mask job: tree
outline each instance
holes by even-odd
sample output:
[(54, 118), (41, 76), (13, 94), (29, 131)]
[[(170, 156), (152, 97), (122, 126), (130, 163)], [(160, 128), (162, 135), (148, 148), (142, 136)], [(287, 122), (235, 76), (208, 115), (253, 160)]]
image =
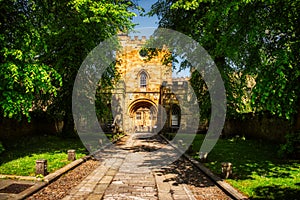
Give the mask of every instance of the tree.
[[(194, 0), (159, 0), (153, 5), (150, 14), (157, 14), (160, 20), (159, 24), (161, 27), (170, 28), (184, 33), (196, 40), (208, 51), (215, 61), (224, 79), (227, 92), (228, 107), (229, 115), (234, 116), (244, 112), (261, 113), (267, 112), (279, 117), (284, 117), (292, 120), (299, 107), (300, 86), (299, 82), (300, 74), (299, 63), (300, 59), (299, 50), (300, 45), (299, 36), (300, 31), (299, 20), (300, 1), (267, 0), (251, 1), (253, 0), (234, 1), (224, 0), (218, 1), (204, 0), (206, 1)], [(241, 99), (246, 96), (244, 94), (250, 91), (251, 109), (241, 110), (245, 103)], [(242, 85), (249, 76), (255, 78), (255, 86), (249, 91), (247, 91), (248, 88)], [(239, 74), (237, 81), (232, 85), (232, 78), (233, 74)]]
[[(5, 56), (1, 61), (1, 68), (6, 68), (6, 70), (1, 70), (0, 75), (6, 82), (2, 84), (0, 90), (7, 95), (1, 97), (1, 105), (4, 116), (15, 117), (29, 116), (30, 111), (34, 105), (39, 105), (31, 101), (36, 99), (40, 101), (40, 89), (46, 94), (45, 102), (52, 101), (47, 107), (47, 112), (56, 118), (64, 120), (65, 124), (65, 131), (74, 130), (71, 112), (71, 100), (73, 84), (78, 70), (82, 62), (90, 51), (102, 41), (120, 31), (129, 31), (133, 26), (131, 19), (135, 14), (128, 10), (138, 8), (135, 4), (127, 0), (113, 0), (107, 1), (99, 0), (95, 1), (91, 0), (61, 0), (57, 1), (43, 0), (24, 1), (20, 0), (10, 0), (8, 1), (1, 1), (1, 11), (3, 22), (0, 24), (5, 28), (1, 28), (1, 54)], [(14, 97), (15, 93), (18, 93), (22, 100), (21, 102), (13, 101), (9, 100)], [(34, 89), (26, 90), (27, 86), (22, 83), (29, 81)], [(8, 77), (18, 83), (10, 86)], [(17, 74), (23, 73), (23, 76), (17, 76), (11, 75), (13, 70)], [(14, 67), (8, 68), (9, 63), (14, 63)], [(30, 77), (32, 71), (36, 73)], [(30, 71), (26, 74), (24, 71)], [(19, 62), (14, 61), (19, 59)], [(24, 102), (27, 103), (25, 107)]]
[(1, 94), (0, 99), (0, 112), (3, 117), (16, 118), (20, 119), (25, 115), (30, 121), (30, 111), (38, 107), (43, 110), (47, 105), (47, 100), (51, 100), (56, 96), (62, 82), (60, 74), (52, 67), (39, 60), (40, 52), (41, 49), (45, 43), (41, 34), (30, 19), (32, 11), (28, 9), (26, 2), (20, 1), (1, 1), (0, 7), (1, 11), (1, 29), (0, 38), (1, 42), (0, 75), (1, 82), (0, 87)]

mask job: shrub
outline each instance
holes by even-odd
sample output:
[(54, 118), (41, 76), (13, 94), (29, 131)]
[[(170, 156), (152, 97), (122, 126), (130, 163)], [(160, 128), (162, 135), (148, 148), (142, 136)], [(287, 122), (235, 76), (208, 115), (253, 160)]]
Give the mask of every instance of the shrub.
[(278, 153), (280, 157), (289, 157), (298, 158), (300, 157), (299, 152), (300, 154), (300, 133), (298, 132), (294, 133), (287, 134), (285, 137), (286, 139), (286, 143), (281, 145)]

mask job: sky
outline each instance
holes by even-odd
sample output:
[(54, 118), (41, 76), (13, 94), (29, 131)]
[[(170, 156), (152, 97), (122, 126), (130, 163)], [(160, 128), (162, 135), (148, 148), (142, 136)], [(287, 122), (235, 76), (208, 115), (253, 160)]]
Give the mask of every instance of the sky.
[[(135, 27), (139, 28), (152, 27), (157, 27), (158, 25), (158, 20), (157, 16), (150, 17), (146, 16), (148, 17), (136, 16), (138, 17), (134, 17), (133, 22), (139, 24)], [(156, 1), (157, 0), (138, 0), (137, 2), (139, 6), (143, 7), (144, 8), (146, 13), (150, 11), (151, 7)]]
[[(135, 28), (135, 31), (137, 32), (129, 34), (130, 36), (136, 35), (140, 36), (144, 35), (148, 37), (151, 35), (158, 26), (158, 20), (157, 16), (150, 17), (148, 16), (140, 16), (135, 10), (134, 12), (139, 16), (134, 17), (133, 20), (134, 23), (137, 24)], [(138, 5), (144, 8), (146, 13), (151, 10), (151, 5), (152, 5), (158, 0), (137, 0)], [(176, 69), (175, 72), (173, 69), (173, 77), (185, 77), (190, 75), (189, 70), (185, 70), (179, 73), (176, 73)]]

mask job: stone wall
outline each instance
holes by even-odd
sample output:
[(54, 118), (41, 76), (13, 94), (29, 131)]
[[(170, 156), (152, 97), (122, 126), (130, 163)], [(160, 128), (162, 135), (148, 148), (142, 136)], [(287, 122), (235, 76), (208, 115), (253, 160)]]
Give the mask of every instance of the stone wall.
[(39, 134), (56, 134), (62, 131), (63, 123), (64, 122), (56, 122), (44, 119), (32, 119), (30, 123), (25, 120), (19, 121), (13, 119), (9, 119), (3, 118), (0, 121), (0, 140), (8, 140), (18, 138), (22, 136), (27, 136)]
[(273, 117), (265, 116), (255, 116), (253, 117), (249, 116), (245, 116), (245, 119), (234, 119), (226, 120), (225, 125), (223, 131), (223, 136), (231, 136), (235, 135), (244, 136), (247, 138), (252, 138), (265, 140), (275, 142), (281, 143), (285, 141), (285, 135), (291, 132), (293, 128), (289, 125), (289, 121), (281, 119), (277, 119)]
[(192, 133), (197, 131), (197, 127), (199, 119), (199, 112), (197, 112), (198, 105), (196, 97), (191, 86), (189, 86), (189, 78), (174, 78), (171, 84), (164, 83), (162, 88), (161, 95), (161, 102), (160, 102), (165, 109), (167, 113), (167, 123), (165, 124), (164, 131), (177, 131), (176, 127), (172, 127), (171, 121), (172, 117), (172, 109), (173, 105), (177, 105), (180, 110), (180, 131), (187, 133)]

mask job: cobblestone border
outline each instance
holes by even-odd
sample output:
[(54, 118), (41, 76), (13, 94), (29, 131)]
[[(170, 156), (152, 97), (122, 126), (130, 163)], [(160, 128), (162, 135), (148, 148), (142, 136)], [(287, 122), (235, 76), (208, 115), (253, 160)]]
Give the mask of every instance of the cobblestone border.
[(18, 180), (23, 181), (39, 181), (43, 180), (41, 178), (37, 178), (32, 176), (22, 176), (10, 175), (0, 174), (0, 180), (3, 179), (17, 180), (18, 182)]
[(233, 187), (222, 179), (214, 174), (209, 169), (199, 162), (192, 158), (184, 152), (179, 149), (176, 145), (172, 143), (164, 136), (160, 134), (159, 136), (160, 136), (173, 147), (183, 155), (184, 155), (186, 159), (187, 159), (192, 163), (207, 176), (221, 189), (232, 198), (238, 200), (247, 200), (250, 199), (238, 191)]

